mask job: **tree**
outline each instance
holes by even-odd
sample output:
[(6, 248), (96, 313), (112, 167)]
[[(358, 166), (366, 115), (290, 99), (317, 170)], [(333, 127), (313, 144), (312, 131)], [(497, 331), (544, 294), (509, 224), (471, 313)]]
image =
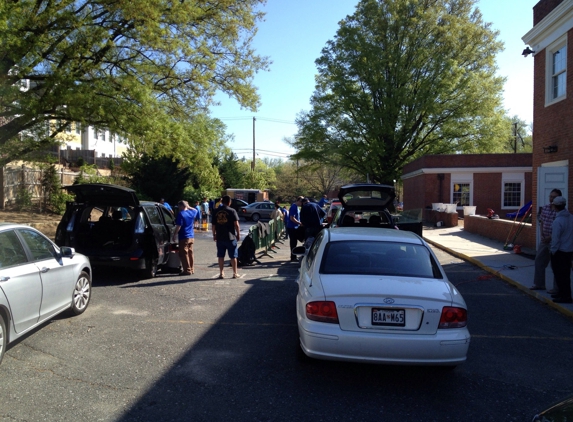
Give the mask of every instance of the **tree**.
[(222, 157), (217, 157), (215, 161), (222, 180), (222, 185), (223, 189), (234, 188), (239, 188), (244, 185), (244, 176), (241, 171), (239, 161), (236, 155), (229, 150), (225, 152)]
[(251, 46), (257, 23), (264, 15), (256, 8), (266, 0), (219, 0), (215, 3), (209, 1), (133, 0), (21, 0), (0, 2), (0, 30), (2, 34), (2, 50), (0, 54), (0, 120), (4, 123), (0, 132), (1, 161), (5, 162), (54, 143), (55, 136), (72, 122), (109, 129), (113, 132), (128, 136), (129, 142), (138, 138), (160, 146), (164, 138), (156, 134), (180, 130), (180, 123), (210, 105), (215, 91), (220, 90), (235, 98), (243, 107), (256, 110), (259, 99), (252, 81), (255, 73), (268, 67), (267, 59), (256, 55)]
[(315, 91), (311, 99), (311, 110), (297, 116), (299, 134), (292, 144), (298, 151), (295, 157), (314, 162), (344, 166), (377, 183), (389, 183), (398, 178), (404, 164), (423, 155), (483, 150), (493, 146), (492, 140), (503, 135), (501, 100), (503, 78), (495, 77), (495, 54), (503, 48), (489, 24), (483, 22), (474, 0), (360, 0), (354, 13), (341, 22), (334, 40), (329, 41), (316, 62), (318, 69)]
[(178, 160), (174, 160), (167, 157), (156, 158), (144, 155), (138, 163), (137, 167), (131, 175), (131, 183), (133, 188), (145, 197), (157, 201), (164, 197), (167, 201), (176, 202), (183, 198), (183, 193), (186, 185), (190, 177), (190, 173), (189, 169), (181, 166)]

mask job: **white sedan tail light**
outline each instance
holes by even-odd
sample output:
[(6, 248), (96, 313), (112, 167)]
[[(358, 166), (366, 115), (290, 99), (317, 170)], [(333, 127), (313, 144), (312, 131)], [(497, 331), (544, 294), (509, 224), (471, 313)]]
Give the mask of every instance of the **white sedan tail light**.
[(467, 324), (467, 310), (463, 308), (455, 307), (443, 307), (438, 328), (440, 329), (453, 328), (464, 328)]

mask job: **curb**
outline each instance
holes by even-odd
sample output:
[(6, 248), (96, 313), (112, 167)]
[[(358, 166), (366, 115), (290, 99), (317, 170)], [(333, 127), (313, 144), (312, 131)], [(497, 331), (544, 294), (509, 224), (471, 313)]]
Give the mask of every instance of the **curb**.
[(494, 275), (532, 297), (542, 302), (566, 316), (573, 319), (573, 311), (563, 307), (549, 299), (533, 291), (498, 271), (493, 269), (473, 258), (461, 253), (444, 246), (434, 241), (428, 239), (424, 237), (424, 240), (428, 243), (465, 261), (469, 262)]

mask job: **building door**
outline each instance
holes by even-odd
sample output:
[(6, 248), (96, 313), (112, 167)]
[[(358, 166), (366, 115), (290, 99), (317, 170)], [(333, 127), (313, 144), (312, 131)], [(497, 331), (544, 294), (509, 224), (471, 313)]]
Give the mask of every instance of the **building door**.
[[(568, 198), (568, 166), (543, 166), (538, 168), (538, 182), (537, 197), (538, 215), (540, 208), (549, 202), (549, 195), (552, 189), (560, 189), (567, 200)], [(540, 241), (540, 233), (539, 226), (537, 223), (536, 240), (536, 244), (538, 245)]]

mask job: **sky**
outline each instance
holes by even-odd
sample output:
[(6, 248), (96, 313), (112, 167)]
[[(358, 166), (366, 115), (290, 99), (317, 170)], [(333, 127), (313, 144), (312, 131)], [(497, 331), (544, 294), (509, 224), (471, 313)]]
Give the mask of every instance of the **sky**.
[[(283, 139), (292, 137), (298, 132), (294, 121), (299, 112), (310, 109), (310, 99), (314, 91), (315, 63), (327, 41), (333, 39), (339, 27), (338, 23), (348, 15), (353, 14), (358, 0), (269, 0), (262, 10), (266, 13), (265, 22), (260, 22), (253, 46), (257, 54), (268, 57), (272, 62), (269, 71), (257, 73), (254, 83), (261, 98), (261, 105), (256, 112), (242, 110), (236, 101), (221, 93), (215, 99), (222, 104), (210, 108), (212, 117), (220, 119), (227, 127), (227, 133), (235, 138), (227, 145), (241, 158), (253, 159), (253, 126), (256, 158), (277, 158), (288, 159), (289, 155), (295, 152)], [(485, 22), (490, 22), (495, 30), (499, 31), (498, 39), (504, 43), (506, 49), (497, 56), (498, 74), (506, 78), (504, 93), (504, 106), (510, 116), (516, 115), (528, 123), (532, 121), (533, 109), (533, 58), (530, 54), (526, 59), (521, 54), (525, 46), (521, 38), (532, 28), (534, 6), (539, 0), (480, 0), (476, 6), (481, 10)]]

